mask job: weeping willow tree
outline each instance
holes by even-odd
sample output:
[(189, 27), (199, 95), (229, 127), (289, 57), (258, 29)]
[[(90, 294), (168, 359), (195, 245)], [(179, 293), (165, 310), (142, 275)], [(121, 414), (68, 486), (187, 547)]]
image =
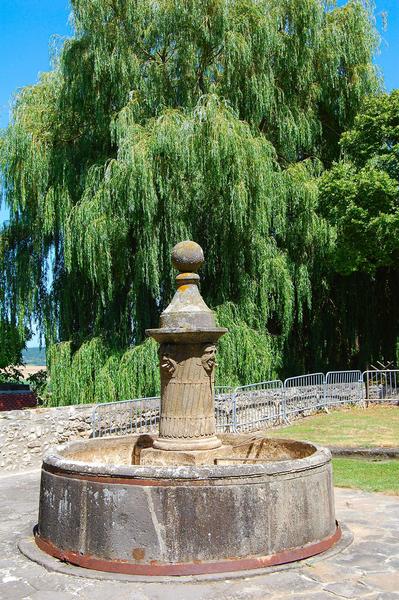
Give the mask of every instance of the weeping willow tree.
[(157, 392), (156, 348), (145, 337), (145, 328), (156, 326), (160, 313), (170, 300), (174, 286), (169, 252), (176, 242), (190, 237), (202, 245), (206, 255), (201, 293), (231, 333), (221, 340), (218, 379), (223, 384), (253, 381), (269, 377), (285, 365), (287, 339), (300, 354), (302, 322), (312, 307), (312, 288), (332, 242), (327, 222), (319, 216), (316, 176), (337, 157), (339, 135), (352, 123), (362, 99), (379, 85), (371, 59), (377, 43), (370, 4), (351, 0), (343, 8), (324, 0), (72, 0), (74, 37), (64, 42), (51, 72), (43, 74), (37, 84), (23, 89), (16, 98), (12, 122), (1, 141), (0, 159), (6, 201), (12, 214), (1, 235), (1, 258), (5, 281), (4, 311), (16, 315), (21, 328), (35, 318), (48, 345), (54, 403), (113, 399)]

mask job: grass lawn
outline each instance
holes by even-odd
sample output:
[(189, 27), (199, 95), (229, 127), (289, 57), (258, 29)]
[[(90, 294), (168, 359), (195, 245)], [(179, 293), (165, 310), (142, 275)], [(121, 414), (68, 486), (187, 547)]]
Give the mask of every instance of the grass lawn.
[[(265, 432), (268, 437), (278, 437), (312, 441), (326, 446), (363, 447), (399, 447), (399, 406), (372, 406), (366, 409), (354, 408), (334, 411), (329, 414), (321, 413), (295, 422), (291, 425)], [(363, 459), (341, 458), (333, 458), (334, 482), (335, 486), (362, 489), (366, 491), (376, 491), (399, 495), (399, 461), (371, 461)]]
[(338, 458), (333, 458), (334, 485), (340, 487), (356, 488), (372, 492), (381, 492), (390, 494), (399, 495), (399, 461), (395, 460), (385, 461), (370, 461), (362, 459)]
[(323, 413), (301, 419), (288, 426), (266, 431), (268, 437), (285, 437), (301, 440), (307, 440), (324, 445), (332, 446), (363, 447), (367, 448), (380, 446), (387, 447), (399, 447), (399, 406), (372, 406), (366, 409), (354, 408), (333, 411), (329, 414)]

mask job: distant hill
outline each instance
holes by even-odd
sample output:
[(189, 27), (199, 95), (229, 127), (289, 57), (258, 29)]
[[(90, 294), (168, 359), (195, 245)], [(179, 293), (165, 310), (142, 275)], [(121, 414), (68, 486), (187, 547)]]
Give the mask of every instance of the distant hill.
[(37, 347), (31, 347), (23, 351), (23, 362), (27, 365), (46, 366), (46, 357), (44, 348), (41, 349)]

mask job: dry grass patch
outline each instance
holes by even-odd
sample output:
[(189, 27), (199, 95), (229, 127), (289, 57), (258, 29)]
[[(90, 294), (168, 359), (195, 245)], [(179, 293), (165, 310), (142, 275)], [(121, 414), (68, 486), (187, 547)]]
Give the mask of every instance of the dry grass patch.
[(342, 409), (334, 411), (329, 414), (321, 413), (295, 422), (291, 425), (266, 431), (267, 437), (284, 437), (301, 440), (308, 440), (323, 445), (349, 447), (399, 447), (399, 406), (372, 406), (365, 409), (359, 408)]

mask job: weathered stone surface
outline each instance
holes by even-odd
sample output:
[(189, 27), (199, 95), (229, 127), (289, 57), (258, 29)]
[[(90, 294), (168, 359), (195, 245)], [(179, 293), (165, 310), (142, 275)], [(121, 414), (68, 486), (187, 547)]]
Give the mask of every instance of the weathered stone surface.
[(196, 465), (219, 464), (224, 457), (228, 458), (231, 454), (231, 447), (222, 445), (216, 449), (206, 450), (176, 451), (170, 450), (167, 452), (154, 448), (143, 449), (140, 453), (140, 463), (136, 464), (162, 466), (173, 465)]
[(41, 408), (0, 412), (0, 472), (25, 472), (40, 467), (43, 455), (51, 446), (61, 444), (71, 440), (88, 438), (91, 433), (91, 417), (93, 405), (74, 406), (51, 408)]
[(1, 585), (0, 590), (0, 598), (3, 598), (5, 600), (19, 600), (26, 597), (35, 592), (35, 591), (30, 584), (24, 581), (20, 580), (9, 580), (10, 578), (5, 577)]
[[(214, 403), (214, 369), (216, 348), (212, 343), (161, 343), (160, 350), (161, 386), (161, 410), (159, 430), (159, 439), (156, 447), (165, 450), (180, 450), (211, 449), (221, 446), (220, 442), (216, 437), (216, 427)], [(195, 334), (191, 337), (194, 342)]]
[(146, 333), (160, 343), (161, 406), (159, 430), (159, 436), (154, 443), (155, 448), (166, 451), (209, 450), (220, 447), (221, 443), (216, 436), (216, 428), (214, 394), (214, 373), (216, 349), (215, 343), (227, 330), (223, 328), (217, 328), (214, 314), (206, 305), (198, 289), (199, 276), (197, 272), (204, 260), (202, 248), (192, 240), (178, 243), (172, 250), (172, 264), (181, 272), (176, 278), (177, 290), (171, 302), (161, 315), (159, 329), (148, 329)]
[(362, 578), (361, 582), (369, 586), (377, 587), (386, 592), (395, 592), (399, 594), (399, 572), (397, 569), (395, 572), (389, 573), (382, 573), (367, 575)]
[[(368, 564), (364, 563), (361, 574), (348, 563), (344, 570), (337, 560), (341, 557), (347, 557), (358, 550), (357, 538), (343, 553), (314, 564), (300, 564), (293, 570), (247, 577), (237, 580), (229, 579), (228, 575), (216, 581), (179, 582), (172, 578), (154, 582), (96, 580), (51, 572), (29, 560), (17, 551), (17, 541), (22, 536), (29, 536), (37, 516), (39, 473), (24, 476), (23, 480), (16, 475), (0, 478), (0, 511), (2, 515), (13, 514), (14, 520), (3, 520), (5, 529), (0, 536), (0, 600), (41, 600), (40, 593), (47, 592), (43, 599), (61, 600), (109, 600), (114, 597), (120, 600), (301, 600), (339, 600), (340, 596), (322, 589), (330, 584), (364, 580), (370, 588), (368, 598), (372, 600), (398, 600), (399, 594), (395, 591), (386, 591), (387, 582), (397, 585), (398, 569), (373, 557), (373, 540), (369, 544), (369, 548), (362, 547), (361, 553), (368, 557)], [(337, 516), (353, 530), (365, 532), (360, 539), (375, 537), (381, 543), (389, 539), (391, 561), (399, 555), (399, 524), (391, 517), (399, 507), (399, 497), (386, 496), (351, 490), (336, 489)], [(13, 576), (18, 582), (28, 584), (29, 588), (10, 588), (5, 585)], [(368, 573), (376, 568), (377, 563), (382, 571), (379, 578), (368, 577)], [(366, 526), (357, 522), (359, 515), (368, 522)], [(374, 518), (378, 507), (379, 518)], [(21, 495), (27, 500), (20, 503)], [(319, 577), (312, 577), (316, 571)], [(106, 577), (114, 577), (108, 574), (102, 574)], [(397, 541), (393, 545), (392, 538)]]
[[(117, 439), (96, 439), (71, 444), (44, 459), (39, 520), (39, 543), (49, 541), (60, 551), (107, 560), (125, 561), (133, 565), (190, 563), (273, 555), (328, 539), (336, 532), (329, 450), (294, 441), (258, 440), (255, 445), (250, 436), (231, 436), (221, 437), (225, 443), (234, 443), (230, 453), (238, 457), (238, 462), (224, 465), (186, 466), (177, 465), (165, 466), (132, 465), (129, 457), (134, 456), (132, 435)], [(242, 463), (252, 452), (260, 457), (260, 462)]]
[(29, 600), (73, 600), (74, 596), (68, 592), (62, 591), (38, 591), (29, 596)]
[(369, 587), (360, 582), (344, 581), (341, 582), (329, 584), (323, 588), (325, 591), (330, 592), (341, 598), (350, 599), (354, 599), (367, 597), (373, 590)]

